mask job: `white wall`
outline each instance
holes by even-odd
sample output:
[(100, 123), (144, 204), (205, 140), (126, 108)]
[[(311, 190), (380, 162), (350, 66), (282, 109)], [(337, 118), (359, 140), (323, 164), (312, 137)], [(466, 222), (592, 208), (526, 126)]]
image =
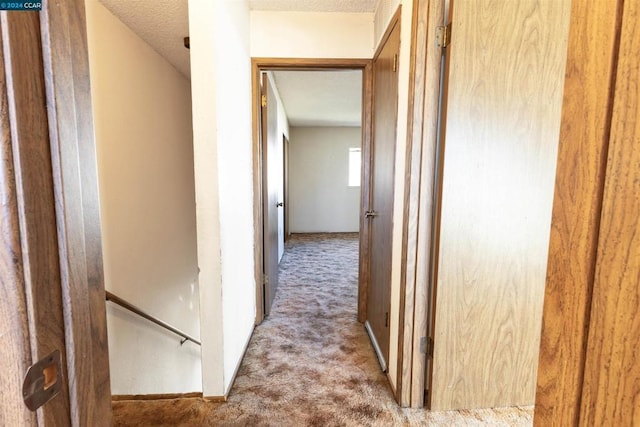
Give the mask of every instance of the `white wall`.
[(291, 129), (289, 170), (290, 194), (290, 230), (294, 233), (323, 232), (355, 232), (359, 231), (360, 187), (348, 187), (348, 171), (349, 149), (361, 147), (361, 127), (294, 127)]
[(189, 0), (189, 7), (193, 104), (193, 120), (198, 233), (198, 253), (201, 271), (200, 275), (203, 373), (203, 392), (205, 396), (220, 396), (227, 393), (253, 330), (255, 318), (255, 292), (253, 238), (253, 201), (251, 87), (249, 41), (249, 9), (245, 0), (225, 1)]
[(372, 58), (374, 45), (374, 13), (329, 13), (293, 12), (251, 11), (251, 56), (256, 57), (324, 58)]
[[(106, 289), (195, 337), (199, 337), (199, 294), (197, 280), (196, 235), (190, 85), (188, 80), (95, 0), (86, 1), (89, 53), (99, 177)], [(107, 317), (112, 393), (117, 394), (147, 394), (192, 392), (202, 390), (200, 348), (192, 343), (179, 344), (180, 338), (108, 302)]]

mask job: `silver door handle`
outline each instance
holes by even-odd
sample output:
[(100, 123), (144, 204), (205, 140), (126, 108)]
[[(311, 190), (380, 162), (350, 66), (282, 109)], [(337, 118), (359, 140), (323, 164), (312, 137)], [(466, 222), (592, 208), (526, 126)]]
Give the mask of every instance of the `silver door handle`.
[(376, 211), (366, 211), (364, 215), (366, 219), (367, 218), (372, 218), (379, 215), (378, 214)]

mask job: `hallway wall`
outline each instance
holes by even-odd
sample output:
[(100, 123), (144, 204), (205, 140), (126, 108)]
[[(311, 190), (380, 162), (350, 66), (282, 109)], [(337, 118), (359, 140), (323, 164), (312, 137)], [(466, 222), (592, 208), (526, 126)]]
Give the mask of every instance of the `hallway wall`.
[(251, 57), (317, 58), (372, 58), (374, 45), (373, 13), (337, 13), (291, 12), (251, 11)]
[[(87, 28), (99, 177), (103, 240), (105, 288), (155, 316), (196, 337), (200, 335), (197, 269), (190, 84), (188, 80), (97, 1), (86, 1)], [(107, 316), (112, 394), (147, 394), (192, 392), (201, 390), (200, 348), (190, 342), (181, 346), (179, 337), (111, 303), (107, 303)]]
[(361, 127), (295, 127), (291, 129), (290, 150), (290, 229), (292, 233), (329, 232), (359, 232), (360, 187), (348, 187), (349, 157), (349, 148), (359, 148), (361, 144)]
[(253, 192), (251, 83), (249, 47), (249, 10), (246, 1), (229, 2), (202, 0), (189, 0), (189, 7), (193, 101), (193, 117), (198, 235), (198, 255), (200, 262), (200, 271), (203, 378), (203, 392), (205, 396), (222, 396), (228, 392), (253, 330), (256, 311), (253, 240)]

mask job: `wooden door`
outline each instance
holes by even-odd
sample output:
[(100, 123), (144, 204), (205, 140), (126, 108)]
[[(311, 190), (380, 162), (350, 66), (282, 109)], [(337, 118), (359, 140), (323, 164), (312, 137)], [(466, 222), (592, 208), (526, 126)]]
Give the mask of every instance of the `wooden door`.
[(371, 173), (372, 179), (369, 210), (364, 215), (369, 219), (370, 235), (370, 278), (367, 299), (367, 318), (365, 325), (372, 341), (383, 370), (386, 371), (389, 353), (391, 270), (391, 261), (394, 185), (398, 85), (397, 62), (400, 45), (400, 22), (396, 21), (391, 24), (378, 54), (374, 59), (373, 65), (374, 93)]
[(289, 211), (289, 142), (287, 138), (283, 136), (283, 184), (284, 222), (284, 240), (285, 242), (290, 238), (289, 223), (290, 216)]
[[(0, 245), (0, 335), (5, 339), (0, 349), (0, 425), (111, 425), (111, 413), (104, 291), (103, 280), (95, 150), (91, 114), (84, 6), (83, 0), (63, 0), (56, 2), (43, 2), (43, 12), (0, 12), (1, 43), (0, 58), (0, 149), (0, 194), (3, 201), (0, 215), (2, 238)], [(48, 374), (48, 392), (60, 388), (53, 398), (34, 412), (29, 411), (23, 401), (22, 384), (28, 366), (44, 359)]]
[[(0, 425), (26, 425), (36, 423), (36, 413), (28, 410), (22, 400), (22, 382), (29, 366), (55, 351), (60, 351), (61, 360), (66, 360), (60, 270), (58, 255), (53, 183), (40, 34), (38, 14), (29, 12), (19, 13), (8, 13), (0, 22), (2, 29), (2, 69), (0, 73), (0, 98), (2, 114), (0, 120), (2, 166), (0, 189), (4, 203), (0, 211), (3, 241), (0, 250), (2, 260), (1, 279), (2, 296), (0, 300), (0, 336), (5, 338), (0, 350), (0, 364), (3, 373), (0, 412)], [(62, 386), (57, 396), (37, 411), (40, 425), (70, 425), (70, 409), (68, 383), (61, 375), (58, 381)]]
[(564, 97), (561, 142), (554, 204), (553, 227), (544, 308), (544, 319), (534, 420), (535, 426), (635, 426), (640, 425), (640, 366), (637, 355), (637, 345), (640, 340), (640, 319), (638, 315), (640, 266), (640, 198), (640, 127), (638, 119), (640, 96), (638, 81), (640, 34), (637, 24), (640, 14), (638, 2), (617, 1), (604, 3), (593, 0), (585, 2), (574, 2), (571, 20), (570, 46)]
[(277, 115), (277, 101), (275, 97), (275, 93), (266, 73), (262, 73), (262, 166), (263, 178), (262, 182), (263, 200), (263, 253), (264, 279), (264, 311), (266, 315), (270, 313), (277, 289), (278, 283), (278, 190), (280, 185), (278, 169), (279, 159), (277, 158), (278, 152)]
[(640, 317), (637, 312), (640, 302), (640, 88), (639, 83), (640, 53), (640, 3), (626, 0), (623, 4), (622, 26), (617, 65), (604, 189), (588, 331), (580, 416), (580, 425), (640, 426), (640, 360), (638, 350), (640, 339)]
[(563, 88), (570, 6), (570, 0), (546, 0), (494, 1), (456, 0), (452, 5), (451, 41), (448, 48), (449, 62), (443, 137), (444, 148), (441, 211), (436, 291), (434, 350), (431, 391), (431, 409), (438, 410), (525, 405), (534, 405), (541, 322)]

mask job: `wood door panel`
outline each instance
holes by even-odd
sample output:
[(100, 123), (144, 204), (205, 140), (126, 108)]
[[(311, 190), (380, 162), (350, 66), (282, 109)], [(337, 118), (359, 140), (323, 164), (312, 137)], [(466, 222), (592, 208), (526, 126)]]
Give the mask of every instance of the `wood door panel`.
[[(20, 240), (20, 247), (14, 249), (16, 258), (14, 274), (19, 273), (13, 280), (16, 293), (25, 297), (26, 307), (19, 301), (15, 301), (17, 313), (26, 314), (28, 322), (23, 331), (12, 331), (17, 337), (28, 333), (31, 343), (23, 349), (30, 357), (24, 359), (34, 363), (57, 350), (61, 353), (63, 364), (66, 359), (61, 283), (51, 163), (39, 15), (32, 13), (6, 14), (1, 21), (4, 70), (2, 88), (6, 88), (3, 108), (7, 135), (5, 141), (13, 151), (12, 170), (15, 174), (15, 182), (3, 181), (4, 191), (16, 191), (16, 206), (10, 205), (13, 209), (17, 207), (18, 223), (5, 222), (7, 234), (12, 233)], [(37, 411), (39, 425), (67, 425), (71, 423), (68, 385), (65, 379), (58, 395)], [(5, 397), (13, 396), (19, 405), (20, 412), (25, 409), (20, 392)], [(13, 371), (21, 382), (26, 372), (26, 367)]]
[(632, 1), (624, 1), (624, 7), (614, 101), (597, 254), (583, 387), (580, 425), (600, 425), (633, 426), (640, 425), (640, 354), (637, 347), (640, 342), (640, 317), (637, 310), (640, 305), (640, 118), (640, 87), (638, 83), (640, 40), (640, 3)]
[(570, 0), (481, 1), (457, 0), (453, 6), (451, 38), (444, 138), (444, 162), (435, 326), (431, 409), (438, 410), (523, 405), (534, 404), (539, 342), (564, 75)]
[(0, 197), (3, 202), (0, 206), (0, 235), (1, 239), (0, 250), (0, 336), (4, 337), (0, 350), (0, 386), (3, 390), (0, 394), (0, 425), (35, 425), (36, 414), (27, 409), (21, 398), (24, 374), (32, 362), (30, 345), (26, 295), (24, 291), (24, 279), (21, 261), (21, 250), (19, 230), (18, 208), (11, 142), (11, 131), (8, 110), (8, 95), (5, 77), (5, 66), (4, 49), (1, 49), (0, 57)]
[(276, 294), (278, 282), (278, 188), (280, 184), (277, 167), (279, 163), (278, 154), (277, 115), (277, 102), (274, 90), (265, 72), (262, 78), (264, 95), (267, 103), (262, 108), (263, 126), (263, 224), (264, 229), (263, 233), (264, 245), (263, 254), (266, 279), (265, 288), (265, 315), (269, 314)]
[(373, 64), (374, 91), (372, 152), (371, 171), (372, 178), (370, 208), (377, 215), (370, 219), (370, 279), (367, 299), (367, 320), (384, 358), (383, 366), (388, 362), (389, 352), (389, 320), (391, 280), (391, 261), (394, 185), (398, 83), (396, 64), (400, 41), (400, 23), (396, 22)]
[(103, 267), (97, 168), (91, 101), (84, 0), (59, 0), (54, 2), (43, 2), (43, 10), (40, 14), (48, 113), (59, 250), (67, 351), (67, 363), (72, 425), (110, 425), (112, 421), (110, 382)]
[(583, 376), (593, 280), (597, 247), (606, 162), (615, 67), (614, 47), (619, 33), (621, 1), (604, 3), (598, 0), (572, 2), (572, 9), (560, 140), (544, 305), (542, 334), (538, 372), (534, 422), (536, 426), (564, 425), (578, 425)]

